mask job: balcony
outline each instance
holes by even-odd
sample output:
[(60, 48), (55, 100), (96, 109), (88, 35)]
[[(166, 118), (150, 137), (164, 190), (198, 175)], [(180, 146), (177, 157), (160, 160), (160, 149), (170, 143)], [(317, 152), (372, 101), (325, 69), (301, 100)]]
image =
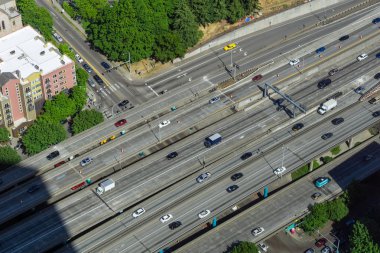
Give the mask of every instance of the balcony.
[(30, 104), (28, 106), (28, 110), (29, 112), (34, 110), (34, 105)]

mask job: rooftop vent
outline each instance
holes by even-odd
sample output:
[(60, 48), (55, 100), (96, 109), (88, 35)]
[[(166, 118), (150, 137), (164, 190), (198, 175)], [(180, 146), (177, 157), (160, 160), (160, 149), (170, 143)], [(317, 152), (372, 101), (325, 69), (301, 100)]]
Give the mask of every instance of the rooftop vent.
[(15, 50), (13, 50), (9, 53), (12, 55), (16, 54), (15, 53)]
[(40, 54), (41, 56), (45, 55), (45, 51), (41, 51)]
[(39, 70), (39, 66), (37, 65), (34, 66), (36, 70)]
[(62, 65), (65, 65), (65, 61), (63, 60), (60, 61)]

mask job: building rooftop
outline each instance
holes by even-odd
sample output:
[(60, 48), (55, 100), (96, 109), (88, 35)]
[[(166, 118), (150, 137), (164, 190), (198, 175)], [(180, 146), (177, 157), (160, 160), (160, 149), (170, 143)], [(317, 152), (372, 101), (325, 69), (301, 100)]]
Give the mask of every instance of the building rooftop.
[(70, 58), (65, 55), (61, 55), (56, 47), (52, 44), (50, 42), (46, 43), (43, 41), (42, 36), (29, 26), (23, 28), (1, 38), (0, 39), (0, 73), (9, 72), (22, 79), (27, 77), (34, 73), (39, 72), (43, 75), (47, 74), (59, 68), (72, 62)]

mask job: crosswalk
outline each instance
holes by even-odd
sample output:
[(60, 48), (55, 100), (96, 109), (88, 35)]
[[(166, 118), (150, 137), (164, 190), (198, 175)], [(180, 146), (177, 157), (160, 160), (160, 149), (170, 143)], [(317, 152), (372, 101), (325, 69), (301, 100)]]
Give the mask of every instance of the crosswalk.
[(115, 83), (116, 84), (112, 84), (108, 86), (104, 86), (96, 90), (96, 92), (100, 95), (104, 97), (109, 96), (112, 92), (116, 92), (121, 88), (119, 84)]

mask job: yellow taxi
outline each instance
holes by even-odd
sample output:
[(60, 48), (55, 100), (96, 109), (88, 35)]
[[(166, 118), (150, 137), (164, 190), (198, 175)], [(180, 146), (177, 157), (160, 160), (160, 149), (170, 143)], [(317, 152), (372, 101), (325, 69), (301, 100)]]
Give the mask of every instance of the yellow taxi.
[(224, 51), (228, 51), (233, 49), (237, 46), (236, 43), (233, 43), (229, 44), (224, 47)]
[(107, 139), (105, 139), (101, 141), (100, 144), (101, 145), (106, 144), (107, 143)]
[(110, 137), (109, 138), (110, 141), (115, 139), (117, 137), (114, 135)]

